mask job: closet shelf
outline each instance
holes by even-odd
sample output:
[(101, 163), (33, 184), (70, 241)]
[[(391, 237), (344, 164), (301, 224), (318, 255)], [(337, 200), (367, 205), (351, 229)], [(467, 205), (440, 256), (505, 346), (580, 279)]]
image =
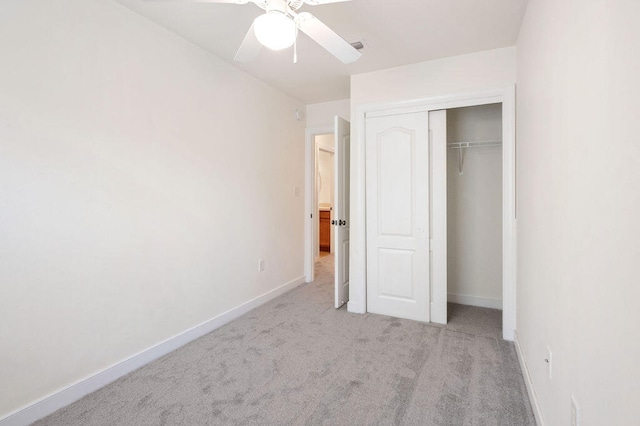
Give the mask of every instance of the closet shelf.
[(459, 174), (462, 175), (463, 174), (464, 154), (464, 150), (468, 148), (477, 148), (494, 146), (498, 146), (502, 145), (502, 140), (492, 140), (488, 141), (468, 141), (448, 143), (446, 147), (454, 149), (459, 149), (458, 156)]
[(449, 143), (447, 145), (448, 148), (459, 149), (485, 147), (502, 145), (502, 140), (491, 140), (489, 141), (469, 141)]

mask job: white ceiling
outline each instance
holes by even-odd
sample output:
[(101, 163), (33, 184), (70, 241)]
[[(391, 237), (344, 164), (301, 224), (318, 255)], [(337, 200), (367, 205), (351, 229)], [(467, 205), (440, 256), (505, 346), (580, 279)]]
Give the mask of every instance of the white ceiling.
[(316, 6), (303, 5), (300, 11), (309, 11), (349, 42), (364, 40), (366, 46), (360, 59), (352, 64), (344, 65), (301, 32), (298, 39), (298, 63), (294, 65), (292, 49), (276, 52), (263, 48), (257, 59), (249, 64), (234, 63), (233, 58), (253, 20), (263, 11), (254, 4), (220, 4), (183, 0), (152, 2), (141, 0), (115, 0), (125, 6), (157, 23), (295, 98), (307, 104), (349, 98), (350, 75), (451, 56), (515, 45), (528, 0), (359, 0)]

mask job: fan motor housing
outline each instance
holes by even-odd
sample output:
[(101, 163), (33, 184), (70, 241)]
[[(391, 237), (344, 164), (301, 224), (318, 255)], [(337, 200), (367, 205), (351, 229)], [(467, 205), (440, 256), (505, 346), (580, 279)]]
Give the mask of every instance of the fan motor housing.
[(259, 0), (254, 3), (259, 7), (267, 11), (276, 10), (285, 13), (289, 10), (294, 11), (298, 10), (304, 3), (304, 0)]

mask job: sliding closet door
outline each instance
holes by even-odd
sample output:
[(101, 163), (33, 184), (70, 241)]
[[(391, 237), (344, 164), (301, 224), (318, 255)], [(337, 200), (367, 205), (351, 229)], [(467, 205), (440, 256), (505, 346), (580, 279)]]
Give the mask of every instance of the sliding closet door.
[(447, 202), (447, 111), (443, 110), (429, 111), (431, 188), (430, 195), (431, 217), (430, 229), (431, 247), (431, 322), (443, 324), (447, 323)]
[(367, 253), (367, 311), (392, 316), (428, 322), (430, 318), (429, 281), (430, 276), (429, 241), (429, 151), (428, 112), (420, 112), (398, 115), (366, 118), (366, 171)]

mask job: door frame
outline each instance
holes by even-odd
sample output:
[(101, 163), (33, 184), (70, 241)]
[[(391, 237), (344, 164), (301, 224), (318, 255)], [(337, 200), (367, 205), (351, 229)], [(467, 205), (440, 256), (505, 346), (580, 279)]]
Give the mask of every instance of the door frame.
[(503, 279), (503, 338), (510, 341), (514, 339), (516, 324), (516, 192), (515, 100), (515, 84), (503, 86), (460, 92), (439, 96), (406, 101), (378, 103), (359, 106), (355, 108), (355, 137), (351, 152), (352, 165), (357, 165), (357, 173), (352, 173), (351, 188), (352, 219), (350, 261), (351, 265), (350, 278), (350, 294), (348, 306), (348, 312), (362, 313), (366, 312), (366, 291), (367, 287), (366, 266), (366, 208), (365, 161), (366, 139), (366, 117), (401, 114), (422, 111), (431, 111), (498, 103), (502, 103), (502, 149), (503, 201), (502, 205)]
[(318, 237), (315, 231), (315, 222), (317, 218), (313, 216), (317, 209), (315, 181), (316, 171), (316, 149), (315, 136), (330, 134), (334, 134), (334, 126), (319, 127), (306, 128), (305, 133), (305, 216), (305, 237), (304, 258), (305, 282), (309, 283), (314, 281), (315, 275), (314, 271), (315, 257), (315, 246), (317, 245)]

